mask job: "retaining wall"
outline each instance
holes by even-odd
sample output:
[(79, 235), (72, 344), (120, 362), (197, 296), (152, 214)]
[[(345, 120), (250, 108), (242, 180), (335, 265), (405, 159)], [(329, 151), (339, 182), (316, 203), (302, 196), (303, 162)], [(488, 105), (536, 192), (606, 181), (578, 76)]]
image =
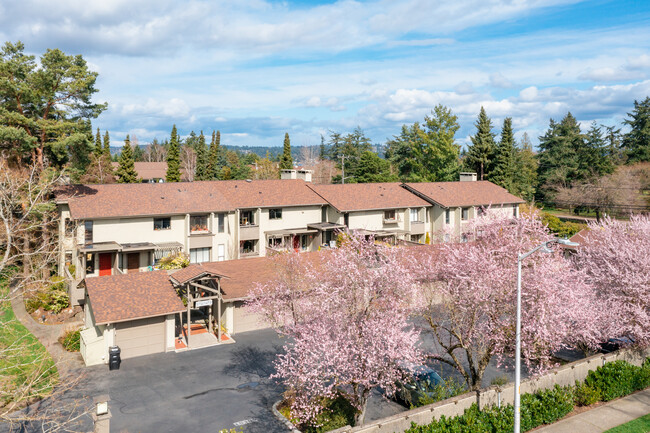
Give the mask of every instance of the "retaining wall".
[[(482, 408), (489, 405), (497, 405), (500, 394), (501, 404), (511, 404), (514, 400), (514, 383), (510, 383), (497, 389), (496, 385), (483, 390), (478, 394), (471, 392), (442, 401), (410, 410), (357, 427), (346, 426), (329, 432), (330, 433), (400, 433), (409, 428), (412, 422), (419, 424), (428, 424), (434, 419), (439, 419), (443, 414), (447, 417), (460, 415), (475, 402)], [(618, 360), (624, 360), (639, 367), (646, 357), (650, 356), (650, 348), (644, 351), (634, 350), (623, 350), (608, 354), (599, 354), (558, 367), (539, 377), (523, 380), (521, 384), (521, 393), (532, 393), (538, 390), (551, 388), (556, 384), (561, 386), (574, 385), (576, 381), (583, 381), (589, 372), (606, 363)]]

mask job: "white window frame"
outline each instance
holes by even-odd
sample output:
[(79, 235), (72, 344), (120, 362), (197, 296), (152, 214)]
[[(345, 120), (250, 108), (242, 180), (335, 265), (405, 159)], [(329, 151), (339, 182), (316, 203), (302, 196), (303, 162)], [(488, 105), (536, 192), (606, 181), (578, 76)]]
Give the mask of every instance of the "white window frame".
[(210, 247), (206, 247), (202, 248), (196, 248), (190, 249), (190, 263), (202, 263), (210, 261), (211, 249)]
[(419, 221), (419, 210), (417, 209), (411, 208), (410, 211), (410, 222), (415, 222)]

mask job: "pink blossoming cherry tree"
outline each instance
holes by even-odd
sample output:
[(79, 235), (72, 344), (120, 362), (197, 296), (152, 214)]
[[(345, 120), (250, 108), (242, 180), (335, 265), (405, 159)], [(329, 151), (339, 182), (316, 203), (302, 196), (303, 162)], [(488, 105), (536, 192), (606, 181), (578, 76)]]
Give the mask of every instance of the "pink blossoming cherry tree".
[(650, 342), (650, 215), (633, 215), (629, 222), (619, 221), (606, 217), (599, 223), (590, 224), (589, 231), (584, 237), (584, 244), (577, 248), (576, 265), (586, 272), (588, 281), (597, 288), (599, 305), (605, 317), (604, 323), (607, 327), (606, 332), (608, 337), (631, 336), (639, 346), (648, 346)]
[(323, 399), (343, 395), (358, 411), (354, 424), (362, 425), (368, 399), (373, 388), (380, 387), (390, 393), (394, 391), (395, 382), (403, 378), (399, 363), (421, 363), (421, 355), (417, 348), (419, 333), (408, 321), (418, 294), (414, 281), (404, 263), (401, 249), (377, 244), (361, 237), (348, 236), (339, 249), (313, 254), (280, 253), (274, 257), (277, 273), (275, 280), (254, 288), (249, 308), (260, 315), (288, 340), (282, 353), (275, 362), (276, 372), (273, 376), (283, 382), (291, 399), (292, 414), (305, 423), (311, 422), (322, 409)]
[[(450, 365), (462, 375), (469, 389), (476, 391), (481, 388), (483, 375), (490, 361), (494, 358), (501, 362), (513, 354), (515, 342), (515, 321), (518, 254), (526, 252), (552, 237), (536, 215), (524, 215), (516, 219), (502, 217), (495, 211), (489, 211), (468, 224), (461, 240), (437, 245), (411, 265), (421, 285), (425, 301), (421, 312), (439, 348), (438, 352), (429, 354), (431, 358)], [(540, 370), (550, 365), (553, 352), (578, 341), (594, 348), (600, 336), (598, 314), (594, 301), (594, 290), (585, 281), (584, 274), (574, 269), (558, 250), (551, 254), (539, 252), (523, 261), (522, 296), (522, 358), (529, 369)]]

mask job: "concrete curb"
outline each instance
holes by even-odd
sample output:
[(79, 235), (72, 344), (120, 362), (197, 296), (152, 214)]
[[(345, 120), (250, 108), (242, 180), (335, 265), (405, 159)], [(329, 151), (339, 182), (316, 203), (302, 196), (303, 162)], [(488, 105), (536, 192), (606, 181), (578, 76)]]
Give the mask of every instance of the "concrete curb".
[(288, 419), (277, 410), (277, 406), (283, 401), (279, 400), (273, 404), (272, 409), (273, 414), (293, 433), (301, 433)]

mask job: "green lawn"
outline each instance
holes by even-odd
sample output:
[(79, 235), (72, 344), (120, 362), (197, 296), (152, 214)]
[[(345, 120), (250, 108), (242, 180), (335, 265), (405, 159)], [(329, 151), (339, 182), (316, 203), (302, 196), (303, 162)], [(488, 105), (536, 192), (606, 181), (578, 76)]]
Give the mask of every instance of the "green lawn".
[(604, 433), (645, 433), (650, 432), (650, 414), (649, 414), (636, 419), (629, 422), (608, 430)]
[[(30, 402), (48, 395), (58, 380), (58, 372), (51, 357), (43, 345), (16, 319), (10, 303), (6, 301), (0, 301), (0, 413), (12, 411)], [(5, 299), (8, 292), (7, 278), (0, 275), (0, 299)]]

